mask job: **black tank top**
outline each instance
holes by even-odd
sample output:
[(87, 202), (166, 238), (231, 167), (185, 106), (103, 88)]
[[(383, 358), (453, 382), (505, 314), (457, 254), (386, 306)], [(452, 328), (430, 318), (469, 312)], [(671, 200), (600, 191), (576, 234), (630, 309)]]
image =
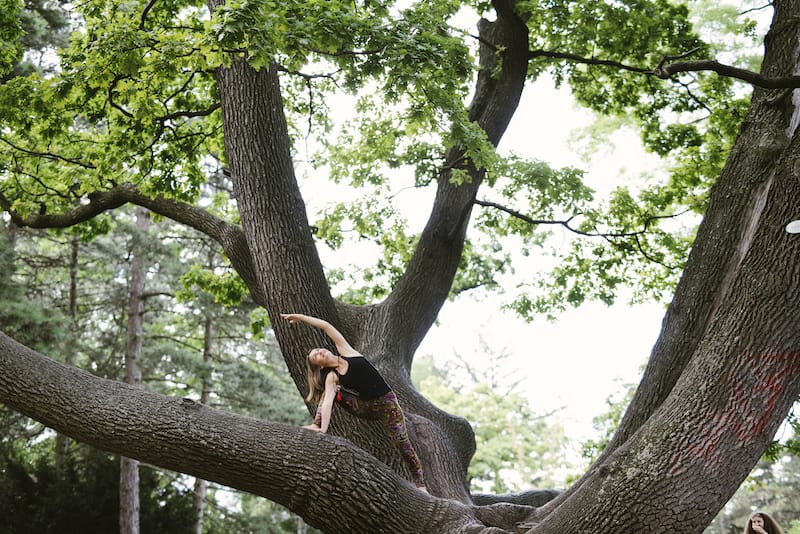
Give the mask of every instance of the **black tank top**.
[(340, 356), (348, 362), (348, 369), (346, 373), (340, 374), (336, 371), (339, 378), (339, 382), (343, 389), (356, 395), (363, 400), (371, 400), (382, 396), (391, 391), (391, 387), (386, 382), (374, 366), (364, 357), (359, 356), (355, 357)]

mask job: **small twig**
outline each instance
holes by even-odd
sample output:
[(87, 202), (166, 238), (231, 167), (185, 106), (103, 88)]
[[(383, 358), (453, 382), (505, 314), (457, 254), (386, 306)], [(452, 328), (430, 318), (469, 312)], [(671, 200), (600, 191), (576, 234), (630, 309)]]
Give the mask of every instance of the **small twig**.
[(475, 39), (480, 43), (486, 46), (492, 50), (496, 52), (500, 50), (495, 44), (482, 37), (479, 35), (475, 35), (470, 33), (469, 36)]
[(688, 84), (683, 82), (678, 81), (678, 84), (682, 86), (688, 95), (690, 99), (691, 99), (704, 109), (710, 113), (712, 113), (712, 109), (696, 96), (694, 94)]
[(182, 111), (158, 117), (154, 120), (163, 123), (166, 121), (178, 118), (190, 118), (207, 116), (213, 113), (221, 107), (220, 103), (214, 103), (212, 106), (205, 110), (195, 111)]
[(553, 59), (565, 59), (584, 64), (594, 65), (607, 66), (638, 73), (647, 74), (651, 74), (652, 70), (644, 68), (631, 66), (617, 61), (607, 60), (603, 60), (592, 58), (586, 58), (575, 54), (541, 50), (529, 51), (529, 59), (534, 59), (542, 57)]
[(128, 76), (116, 75), (109, 86), (108, 91), (108, 101), (111, 106), (119, 111), (124, 115), (129, 118), (133, 118), (135, 116), (121, 106), (115, 103), (113, 97), (113, 92), (117, 84), (117, 82), (127, 77)]
[(291, 75), (298, 76), (305, 79), (307, 81), (309, 81), (320, 78), (324, 78), (329, 79), (335, 82), (335, 76), (336, 72), (328, 74), (312, 74), (304, 73), (300, 71), (291, 70), (282, 65), (277, 65), (276, 68), (279, 72), (283, 72)]
[(701, 49), (698, 47), (682, 54), (676, 55), (671, 55), (663, 56), (665, 57), (659, 62), (658, 67), (654, 70), (657, 72), (663, 68), (664, 64), (668, 62), (672, 62), (678, 59), (682, 59), (691, 55), (695, 53)]

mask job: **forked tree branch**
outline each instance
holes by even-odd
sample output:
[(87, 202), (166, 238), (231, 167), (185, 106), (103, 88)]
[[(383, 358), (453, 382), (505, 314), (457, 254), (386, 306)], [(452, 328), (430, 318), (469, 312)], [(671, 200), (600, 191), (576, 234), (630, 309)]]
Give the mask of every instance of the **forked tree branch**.
[(685, 72), (712, 71), (720, 75), (741, 80), (756, 86), (768, 89), (775, 89), (796, 88), (800, 87), (800, 75), (775, 78), (769, 78), (748, 70), (722, 64), (715, 60), (701, 60), (672, 63), (654, 70), (653, 74), (663, 79), (669, 78), (675, 74)]
[(605, 66), (653, 76), (663, 79), (668, 79), (677, 74), (688, 72), (710, 71), (726, 77), (737, 79), (762, 88), (773, 89), (800, 88), (800, 76), (796, 75), (776, 78), (769, 78), (755, 72), (723, 64), (715, 60), (707, 60), (671, 62), (695, 53), (695, 49), (681, 55), (665, 57), (656, 68), (652, 69), (633, 66), (617, 61), (588, 58), (575, 54), (541, 50), (530, 51), (530, 59), (544, 58), (555, 59), (563, 59), (582, 64)]
[(579, 215), (574, 215), (564, 220), (544, 219), (535, 219), (509, 207), (494, 202), (476, 199), (475, 204), (485, 207), (491, 207), (503, 212), (515, 218), (519, 219), (532, 225), (559, 225), (576, 234), (589, 237), (618, 238), (624, 238), (633, 237), (645, 234), (648, 230), (649, 224), (655, 220), (673, 218), (683, 213), (669, 215), (653, 216), (646, 217), (642, 229), (630, 232), (589, 232), (581, 230), (570, 225), (570, 223)]
[(535, 219), (513, 209), (494, 202), (476, 199), (474, 204), (496, 209), (525, 222), (532, 225), (560, 225), (575, 234), (590, 237), (599, 237), (604, 239), (614, 246), (618, 246), (617, 239), (632, 239), (640, 253), (648, 260), (661, 265), (671, 270), (679, 267), (668, 265), (653, 257), (643, 248), (640, 237), (646, 234), (649, 230), (650, 223), (656, 220), (674, 218), (686, 212), (658, 216), (652, 215), (645, 218), (642, 229), (628, 232), (589, 232), (573, 227), (570, 223), (579, 215), (574, 215), (564, 220), (544, 219)]

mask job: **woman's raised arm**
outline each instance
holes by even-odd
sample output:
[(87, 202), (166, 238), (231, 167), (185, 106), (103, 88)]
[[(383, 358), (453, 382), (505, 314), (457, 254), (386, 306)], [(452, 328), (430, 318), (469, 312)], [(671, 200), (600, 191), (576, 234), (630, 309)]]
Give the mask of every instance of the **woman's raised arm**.
[(353, 348), (340, 332), (327, 321), (314, 317), (302, 314), (288, 313), (279, 315), (283, 318), (287, 320), (292, 324), (300, 322), (305, 323), (321, 330), (329, 337), (336, 347), (340, 355), (345, 356), (360, 356), (361, 354)]

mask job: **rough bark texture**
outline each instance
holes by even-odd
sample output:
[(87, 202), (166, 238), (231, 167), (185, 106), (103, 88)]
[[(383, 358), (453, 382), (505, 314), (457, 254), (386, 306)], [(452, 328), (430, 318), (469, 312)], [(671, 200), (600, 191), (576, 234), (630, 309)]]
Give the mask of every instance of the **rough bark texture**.
[[(790, 310), (800, 307), (797, 258), (800, 240), (784, 231), (785, 224), (800, 214), (800, 167), (798, 163), (797, 108), (785, 92), (755, 90), (752, 105), (724, 169), (711, 194), (709, 206), (639, 388), (612, 442), (588, 473), (567, 492), (535, 513), (538, 518), (548, 517), (536, 532), (592, 532), (600, 523), (658, 533), (659, 528), (701, 532), (750, 471), (800, 391), (796, 373), (800, 360), (800, 332)], [(777, 3), (773, 25), (767, 39), (763, 75), (780, 76), (798, 72), (798, 1)], [(589, 511), (598, 491), (607, 491), (616, 482), (619, 501), (628, 500), (630, 513), (614, 516), (608, 509)]]
[(458, 502), (438, 499), (419, 491), (380, 462), (343, 439), (319, 434), (299, 428), (241, 416), (212, 409), (190, 400), (162, 396), (119, 382), (98, 378), (84, 371), (62, 365), (27, 348), (0, 333), (0, 396), (6, 404), (60, 432), (103, 450), (119, 453), (155, 465), (202, 478), (268, 498), (298, 513), (311, 525), (331, 533), (374, 532), (398, 533), (421, 532), (437, 533), (492, 532), (477, 521), (469, 508)]
[[(757, 225), (772, 180), (776, 172), (776, 161), (783, 156), (791, 158), (793, 149), (789, 144), (795, 132), (789, 132), (789, 123), (794, 112), (791, 99), (783, 98), (775, 103), (774, 98), (783, 92), (756, 89), (751, 107), (721, 176), (713, 188), (710, 202), (682, 278), (664, 321), (664, 326), (656, 344), (632, 409), (627, 412), (612, 445), (623, 441), (645, 421), (667, 396), (716, 316), (729, 291), (745, 255), (752, 247), (752, 233)], [(796, 16), (788, 2), (777, 5), (775, 20), (788, 22), (795, 20), (794, 24), (783, 23), (773, 27), (766, 39), (767, 46), (763, 68), (764, 75), (773, 76), (794, 72), (798, 59), (798, 42)]]
[[(76, 236), (71, 240), (70, 249), (70, 259), (69, 270), (70, 274), (69, 295), (69, 317), (72, 325), (68, 340), (68, 347), (74, 347), (76, 344), (76, 337), (78, 329), (76, 324), (77, 318), (78, 286), (78, 261), (80, 246), (80, 239)], [(64, 475), (64, 468), (69, 445), (69, 438), (61, 434), (57, 434), (55, 440), (55, 450), (54, 455), (56, 475), (61, 479)], [(73, 363), (71, 357), (64, 361), (69, 365)]]
[[(403, 278), (386, 301), (378, 305), (355, 309), (337, 304), (331, 296), (314, 244), (293, 168), (276, 65), (256, 71), (243, 58), (234, 58), (230, 65), (217, 70), (228, 160), (244, 231), (256, 276), (255, 294), (264, 295), (263, 303), (273, 321), (276, 336), (299, 391), (305, 392), (305, 356), (310, 348), (329, 343), (320, 333), (308, 328), (291, 328), (277, 316), (281, 312), (298, 311), (326, 318), (341, 330), (354, 346), (369, 356), (393, 386), (407, 412), (411, 438), (431, 475), (429, 487), (434, 493), (468, 502), (465, 471), (474, 449), (474, 437), (466, 421), (442, 412), (418, 395), (408, 377), (413, 354), (446, 299), (461, 256), (468, 220), (484, 171), (465, 165), (473, 180), (464, 187), (451, 183), (449, 171), (441, 174), (430, 220)], [(488, 75), (495, 62), (495, 50), (485, 50), (485, 64), (470, 113), (495, 144), (500, 139), (518, 104), (527, 71), (527, 27), (513, 12), (513, 2), (496, 2), (499, 17), (495, 23), (482, 22), (481, 35), (497, 49), (505, 48), (500, 77)], [(379, 426), (337, 413), (331, 428), (403, 473), (405, 468)], [(448, 155), (445, 169), (462, 160), (463, 149), (456, 147)], [(220, 5), (212, 1), (211, 10)]]
[[(16, 223), (36, 225), (70, 225), (127, 202), (138, 203), (217, 238), (273, 322), (276, 335), (298, 389), (305, 394), (304, 360), (309, 348), (329, 343), (319, 332), (304, 326), (291, 327), (277, 317), (280, 312), (305, 312), (330, 320), (360, 350), (370, 357), (396, 389), (410, 421), (411, 438), (421, 455), (433, 494), (456, 500), (437, 499), (418, 492), (403, 480), (404, 466), (377, 424), (357, 420), (337, 410), (328, 436), (215, 411), (194, 402), (154, 395), (56, 364), (0, 334), (0, 400), (55, 429), (97, 447), (264, 496), (284, 505), (325, 532), (496, 532), (517, 530), (540, 533), (701, 532), (754, 465), (800, 390), (800, 336), (795, 315), (800, 306), (800, 237), (784, 232), (785, 223), (800, 216), (800, 166), (797, 130), (799, 93), (758, 89), (735, 146), (712, 194), (706, 215), (643, 380), (615, 438), (603, 456), (575, 486), (538, 510), (538, 494), (476, 499), (476, 506), (467, 506), (466, 467), (475, 447), (471, 431), (463, 420), (440, 411), (419, 396), (408, 379), (413, 354), (444, 302), (462, 252), (467, 224), (484, 173), (462, 161), (463, 150), (455, 146), (446, 156), (431, 215), (406, 272), (385, 302), (363, 308), (337, 303), (331, 296), (315, 247), (293, 170), (277, 68), (254, 69), (238, 56), (217, 72), (228, 160), (242, 221), (241, 229), (172, 200), (147, 198), (127, 183), (95, 196), (70, 214), (34, 216)], [(527, 74), (528, 42), (526, 25), (513, 13), (515, 2), (495, 0), (496, 22), (481, 21), (482, 57), (470, 115), (497, 144), (515, 110)], [(775, 79), (798, 73), (800, 0), (775, 2), (776, 14), (768, 39), (762, 75)], [(471, 174), (471, 183), (455, 186), (447, 171), (458, 164)], [(498, 56), (503, 65), (490, 77)]]

